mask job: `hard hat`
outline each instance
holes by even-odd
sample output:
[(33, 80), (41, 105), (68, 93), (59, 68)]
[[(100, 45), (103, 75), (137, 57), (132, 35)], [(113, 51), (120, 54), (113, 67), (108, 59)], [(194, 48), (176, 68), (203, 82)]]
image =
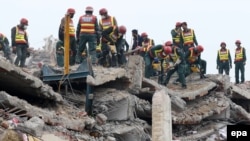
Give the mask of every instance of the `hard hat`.
[(99, 14), (102, 15), (104, 15), (108, 13), (107, 9), (105, 8), (103, 8), (99, 10)]
[(28, 25), (28, 20), (25, 18), (23, 18), (20, 20), (20, 24), (27, 25)]
[(119, 26), (118, 29), (119, 33), (125, 34), (126, 32), (126, 27), (122, 25), (123, 26)]
[(176, 25), (174, 26), (179, 27), (183, 24), (180, 22), (176, 22)]
[(88, 12), (93, 12), (93, 10), (94, 12), (93, 7), (89, 6), (87, 6), (85, 10), (85, 12), (90, 11)]
[(166, 43), (165, 41), (165, 46), (172, 46), (172, 41), (167, 41)]
[(169, 54), (172, 53), (172, 48), (169, 46), (164, 46), (163, 49), (165, 54)]
[(221, 42), (220, 46), (225, 45), (226, 47), (226, 43), (225, 42)]
[(240, 40), (236, 40), (235, 43), (236, 44), (241, 44), (241, 41)]
[(67, 11), (67, 14), (75, 14), (75, 9), (71, 8), (70, 7)]
[(196, 47), (199, 52), (203, 52), (204, 50), (203, 46), (199, 45)]
[(145, 32), (144, 31), (141, 35), (142, 38), (147, 37), (149, 35)]

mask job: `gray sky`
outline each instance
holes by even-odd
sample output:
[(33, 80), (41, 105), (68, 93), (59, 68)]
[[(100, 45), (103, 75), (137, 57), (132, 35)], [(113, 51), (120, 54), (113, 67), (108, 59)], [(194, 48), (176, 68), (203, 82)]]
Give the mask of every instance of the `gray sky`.
[[(29, 21), (28, 33), (31, 47), (38, 48), (44, 46), (43, 38), (52, 35), (57, 38), (60, 21), (68, 8), (75, 8), (76, 12), (74, 19), (74, 23), (76, 27), (79, 18), (84, 12), (86, 6), (92, 6), (94, 9), (94, 14), (100, 19), (99, 13), (98, 12), (100, 8), (106, 8), (111, 16), (115, 16), (118, 22), (118, 25), (125, 25), (127, 28), (126, 40), (131, 44), (131, 30), (135, 28), (139, 30), (140, 33), (147, 32), (150, 38), (154, 39), (156, 44), (160, 44), (168, 40), (171, 40), (170, 30), (174, 28), (176, 21), (186, 21), (189, 27), (194, 29), (197, 37), (198, 43), (204, 46), (205, 50), (201, 56), (207, 61), (207, 73), (213, 74), (217, 74), (216, 65), (216, 59), (217, 51), (220, 47), (220, 42), (223, 41), (227, 43), (227, 48), (231, 50), (232, 59), (234, 59), (235, 41), (237, 39), (241, 40), (242, 44), (246, 49), (248, 59), (250, 52), (248, 48), (250, 45), (250, 30), (248, 26), (250, 25), (250, 20), (248, 20), (250, 13), (249, 7), (250, 1), (248, 0), (170, 0), (156, 0), (152, 1), (148, 0), (128, 0), (124, 1), (118, 0), (6, 0), (0, 10), (0, 15), (2, 18), (0, 25), (0, 31), (10, 39), (10, 31), (12, 27), (18, 24), (20, 19), (23, 17), (27, 18)], [(247, 60), (245, 74), (246, 80), (250, 80), (250, 75), (247, 74), (250, 68)], [(234, 81), (234, 64), (233, 68), (230, 72), (231, 80)]]

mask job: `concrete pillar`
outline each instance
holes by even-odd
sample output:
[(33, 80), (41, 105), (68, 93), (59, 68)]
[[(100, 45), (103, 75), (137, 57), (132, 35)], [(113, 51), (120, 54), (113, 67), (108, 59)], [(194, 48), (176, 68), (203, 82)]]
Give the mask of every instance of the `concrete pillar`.
[(152, 141), (172, 141), (172, 127), (171, 108), (171, 102), (170, 97), (166, 93), (164, 89), (163, 89), (159, 91), (156, 91), (153, 97), (152, 104)]

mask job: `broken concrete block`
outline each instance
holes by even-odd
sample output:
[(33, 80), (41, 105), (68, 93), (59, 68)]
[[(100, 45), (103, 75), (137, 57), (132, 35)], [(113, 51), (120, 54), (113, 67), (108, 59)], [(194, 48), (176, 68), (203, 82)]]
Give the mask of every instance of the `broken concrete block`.
[(97, 114), (96, 116), (96, 120), (97, 124), (102, 125), (106, 123), (107, 117), (103, 114), (99, 113), (101, 114)]
[(32, 117), (32, 118), (25, 122), (23, 123), (25, 124), (21, 125), (27, 129), (30, 129), (31, 130), (33, 135), (38, 136), (40, 137), (43, 133), (43, 129), (45, 124), (43, 120), (37, 117)]

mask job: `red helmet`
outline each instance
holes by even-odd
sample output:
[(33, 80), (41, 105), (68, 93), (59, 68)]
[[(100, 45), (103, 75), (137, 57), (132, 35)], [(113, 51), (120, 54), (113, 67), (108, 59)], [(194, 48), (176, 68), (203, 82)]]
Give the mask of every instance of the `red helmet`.
[(28, 25), (28, 20), (25, 18), (23, 18), (20, 20), (20, 24), (27, 25)]
[(122, 25), (123, 26), (119, 26), (118, 29), (119, 33), (125, 34), (126, 32), (126, 27)]
[(220, 46), (225, 45), (226, 47), (226, 43), (225, 42), (221, 42)]
[(163, 49), (165, 54), (169, 54), (172, 53), (172, 49), (171, 46), (163, 46)]
[(180, 22), (176, 22), (176, 25), (174, 26), (179, 27), (183, 24)]
[(149, 35), (145, 32), (144, 31), (141, 35), (142, 38), (147, 37)]
[(67, 14), (75, 14), (75, 9), (71, 8), (70, 7), (67, 11)]
[(165, 41), (165, 46), (172, 46), (172, 41), (167, 41), (166, 43)]
[(241, 44), (241, 41), (240, 40), (236, 40), (235, 43), (236, 44)]
[(88, 6), (87, 6), (85, 10), (86, 13), (86, 11), (93, 12), (94, 11), (93, 8), (94, 7)]
[(199, 45), (196, 47), (199, 52), (203, 52), (204, 50), (203, 46)]
[(107, 9), (105, 8), (103, 8), (99, 10), (99, 14), (102, 15), (104, 15), (108, 13)]

